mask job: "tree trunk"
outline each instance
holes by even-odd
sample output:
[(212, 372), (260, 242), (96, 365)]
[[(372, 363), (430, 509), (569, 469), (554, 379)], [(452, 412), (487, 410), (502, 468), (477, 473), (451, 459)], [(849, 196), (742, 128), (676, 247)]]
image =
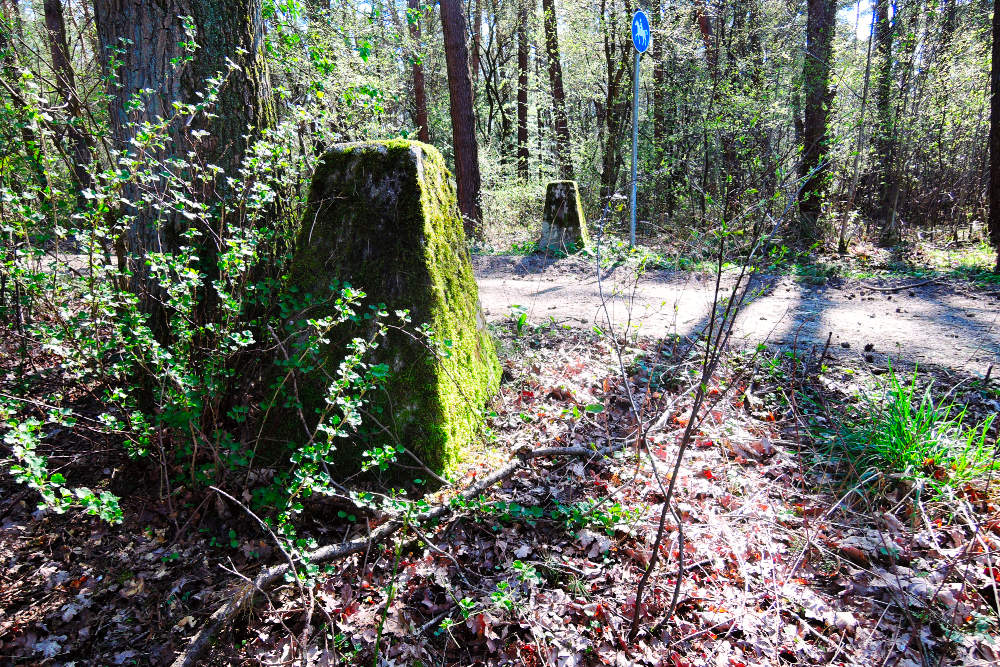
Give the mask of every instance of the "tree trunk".
[[(3, 79), (3, 90), (10, 96), (14, 109), (19, 117), (21, 147), (36, 187), (37, 197), (41, 210), (48, 212), (52, 210), (48, 180), (43, 157), (43, 147), (29, 120), (34, 113), (22, 95), (18, 85), (21, 78), (18, 48), (24, 43), (24, 38), (19, 7), (14, 3), (3, 0), (4, 20), (0, 27), (0, 73)], [(14, 39), (16, 34), (18, 45)]]
[(651, 47), (653, 64), (653, 105), (654, 127), (653, 135), (655, 148), (662, 153), (663, 148), (662, 142), (666, 134), (665, 99), (665, 70), (663, 41), (662, 36), (658, 33), (662, 18), (663, 9), (661, 0), (657, 0), (652, 8), (652, 30), (654, 34)]
[(992, 22), (992, 60), (990, 78), (990, 122), (989, 145), (990, 151), (989, 214), (989, 228), (991, 244), (998, 250), (998, 257), (994, 271), (1000, 274), (1000, 11), (995, 4)]
[(528, 73), (529, 59), (529, 49), (527, 25), (528, 17), (527, 0), (519, 0), (519, 5), (516, 30), (518, 51), (517, 56), (518, 81), (517, 98), (517, 171), (519, 179), (523, 182), (527, 182), (529, 165), (528, 130), (528, 93), (529, 77)]
[(852, 176), (848, 192), (848, 200), (843, 212), (838, 241), (838, 252), (842, 254), (847, 252), (848, 239), (847, 234), (847, 227), (848, 217), (853, 209), (860, 175), (861, 158), (864, 147), (865, 131), (864, 123), (868, 97), (872, 57), (872, 48), (875, 31), (875, 22), (876, 18), (873, 12), (867, 47), (862, 93), (859, 114), (858, 132)]
[(630, 118), (630, 98), (625, 95), (630, 91), (628, 83), (631, 79), (633, 64), (631, 38), (629, 32), (622, 33), (619, 28), (622, 16), (616, 9), (612, 1), (610, 8), (607, 0), (602, 0), (600, 12), (605, 67), (607, 75), (603, 108), (597, 115), (603, 125), (604, 149), (602, 159), (601, 184), (601, 198), (606, 201), (615, 194), (620, 168), (623, 164), (622, 140), (627, 137)]
[(92, 187), (92, 179), (89, 168), (92, 162), (91, 147), (80, 126), (83, 119), (82, 107), (76, 87), (74, 73), (70, 59), (62, 4), (62, 0), (44, 0), (44, 12), (46, 29), (55, 79), (56, 91), (68, 110), (69, 122), (66, 127), (72, 149), (72, 173), (74, 187), (77, 193), (78, 206), (82, 208), (87, 203), (81, 192)]
[[(419, 52), (410, 55), (412, 70), (414, 93), (415, 114), (414, 119), (418, 134), (418, 140), (430, 144), (425, 79), (424, 71)], [(419, 20), (420, 0), (408, 0), (408, 5), (412, 15), (408, 17), (410, 34), (416, 47), (420, 45), (421, 32)]]
[(536, 128), (538, 176), (540, 181), (544, 179), (546, 162), (545, 151), (545, 138), (546, 120), (542, 103), (543, 92), (540, 83), (542, 79), (540, 71), (541, 56), (539, 47), (536, 43), (534, 47), (534, 55), (533, 60), (534, 64), (536, 87)]
[(874, 181), (876, 201), (875, 216), (880, 224), (883, 241), (892, 243), (890, 231), (893, 226), (892, 213), (892, 184), (893, 172), (892, 165), (894, 146), (894, 124), (892, 108), (892, 55), (893, 27), (889, 17), (889, 0), (874, 0), (875, 24), (875, 44), (877, 63), (874, 91), (875, 110), (876, 114), (874, 135), (875, 159)]
[(554, 0), (542, 0), (544, 16), (544, 26), (548, 59), (548, 67), (553, 99), (557, 154), (561, 178), (565, 180), (574, 180), (574, 174), (570, 146), (570, 142), (561, 64), (560, 60), (556, 17)]
[(824, 162), (827, 157), (827, 122), (833, 98), (829, 85), (832, 48), (836, 16), (836, 3), (832, 0), (808, 0), (806, 43), (803, 70), (804, 113), (803, 134), (803, 151), (799, 174), (804, 180), (799, 204), (800, 222), (800, 231), (804, 239), (817, 239), (821, 233), (819, 222), (822, 201), (825, 194), (828, 167)]
[[(174, 102), (197, 103), (208, 79), (228, 70), (227, 59), (236, 65), (222, 85), (211, 118), (202, 113), (192, 121), (178, 119), (169, 126), (172, 144), (161, 158), (194, 152), (200, 162), (217, 165), (234, 177), (249, 145), (247, 125), (259, 130), (274, 124), (275, 116), (268, 73), (262, 49), (263, 31), (260, 0), (214, 0), (186, 5), (177, 0), (154, 4), (139, 0), (95, 0), (95, 15), (101, 48), (105, 54), (119, 48), (117, 69), (106, 73), (113, 78), (110, 88), (110, 124), (118, 147), (128, 150), (141, 122), (175, 117)], [(169, 229), (163, 230), (153, 210), (139, 212), (129, 236), (133, 252), (173, 251), (176, 238)], [(193, 16), (198, 49), (189, 61), (179, 43), (187, 41), (180, 16), (189, 13)], [(137, 109), (129, 102), (146, 88), (153, 92), (140, 96), (144, 104)], [(210, 132), (200, 140), (192, 133), (199, 130)], [(122, 50), (124, 40), (135, 42)], [(173, 59), (180, 59), (180, 65), (171, 64)]]
[(480, 5), (481, 0), (470, 0), (469, 4), (473, 17), (473, 46), (471, 54), (471, 76), (474, 87), (478, 79), (481, 67), (480, 58), (481, 51), (482, 23), (482, 8)]
[(710, 69), (716, 70), (718, 62), (718, 40), (714, 38), (712, 25), (706, 0), (701, 0), (696, 6), (695, 10), (697, 23), (701, 34), (706, 56)]
[(941, 4), (941, 10), (945, 18), (942, 28), (942, 39), (943, 43), (947, 43), (950, 39), (956, 26), (956, 0), (943, 0)]
[(466, 39), (466, 22), (461, 0), (441, 0), (440, 5), (449, 88), (454, 154), (459, 206), (462, 214), (467, 235), (479, 239), (482, 234), (482, 214), (480, 202), (481, 181), (478, 160), (478, 148), (475, 135), (475, 118), (473, 108), (472, 82), (469, 69), (469, 57)]
[[(95, 17), (102, 58), (109, 81), (109, 123), (118, 149), (149, 165), (174, 157), (220, 166), (225, 174), (235, 178), (255, 131), (274, 124), (275, 114), (263, 47), (263, 28), (260, 0), (205, 0), (188, 4), (185, 0), (166, 0), (152, 3), (141, 0), (95, 0)], [(159, 338), (165, 335), (165, 313), (146, 267), (145, 256), (153, 252), (177, 252), (189, 222), (179, 215), (162, 211), (149, 184), (143, 193), (136, 184), (129, 184), (124, 193), (129, 202), (127, 239), (133, 262), (133, 287), (151, 317), (150, 326)], [(169, 118), (168, 132), (170, 140), (164, 149), (137, 154), (132, 142), (142, 122), (155, 122)], [(211, 113), (181, 118), (174, 109), (174, 103), (197, 104), (208, 80), (221, 71), (224, 79)], [(209, 230), (199, 251), (201, 268), (210, 280), (217, 271), (215, 242), (221, 230)], [(195, 196), (211, 207), (228, 194), (225, 177), (218, 178)], [(179, 16), (191, 15), (198, 49), (192, 54), (183, 45), (190, 40)], [(117, 67), (109, 69), (107, 57), (114, 52)], [(137, 97), (143, 104), (132, 103)]]

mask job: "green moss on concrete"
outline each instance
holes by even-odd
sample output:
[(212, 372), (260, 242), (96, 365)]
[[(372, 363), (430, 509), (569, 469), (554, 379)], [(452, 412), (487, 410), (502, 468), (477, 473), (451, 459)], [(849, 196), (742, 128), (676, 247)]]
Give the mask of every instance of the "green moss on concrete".
[[(442, 155), (433, 147), (418, 142), (395, 140), (336, 146), (323, 157), (315, 173), (291, 271), (290, 285), (302, 293), (322, 295), (334, 278), (367, 292), (366, 304), (384, 303), (391, 314), (397, 309), (409, 309), (414, 325), (428, 323), (440, 339), (451, 341), (450, 358), (438, 359), (404, 333), (392, 332), (375, 353), (374, 363), (386, 363), (393, 373), (384, 392), (379, 392), (373, 404), (380, 422), (429, 467), (440, 472), (458, 461), (477, 433), (484, 404), (498, 388), (500, 371), (495, 348), (482, 316), (456, 197)], [(365, 333), (355, 325), (346, 325), (337, 330), (325, 352), (325, 372), (314, 371), (298, 387), (305, 415), (313, 416), (322, 406), (329, 379), (344, 355), (346, 341)], [(393, 443), (393, 438), (369, 424), (360, 443), (338, 445), (338, 459), (344, 472), (357, 468), (363, 447)], [(309, 311), (309, 318), (330, 313), (322, 308)]]
[(541, 237), (538, 244), (539, 251), (555, 250), (565, 252), (572, 246), (579, 250), (590, 244), (590, 240), (578, 187), (577, 181), (551, 181), (547, 186)]

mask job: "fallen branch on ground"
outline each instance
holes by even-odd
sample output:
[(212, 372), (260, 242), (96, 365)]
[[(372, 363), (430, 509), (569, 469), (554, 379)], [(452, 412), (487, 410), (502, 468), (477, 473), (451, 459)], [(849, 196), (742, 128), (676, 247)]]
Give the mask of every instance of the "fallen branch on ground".
[(861, 288), (879, 292), (894, 292), (919, 287), (938, 282), (938, 277), (906, 285), (891, 287), (883, 287), (873, 286), (862, 283)]
[[(264, 589), (283, 577), (290, 571), (289, 563), (266, 568), (249, 583), (245, 583), (232, 593), (228, 601), (211, 615), (183, 652), (174, 661), (171, 667), (192, 667), (201, 663), (200, 658), (213, 640), (247, 604), (255, 591)], [(500, 469), (472, 484), (458, 495), (469, 501), (491, 487), (508, 479), (534, 459), (558, 456), (588, 457), (601, 458), (622, 449), (625, 444), (625, 440), (600, 449), (581, 447), (549, 447), (534, 449), (521, 449), (515, 452), (516, 457)], [(324, 546), (307, 555), (309, 561), (316, 564), (325, 563), (342, 559), (354, 554), (363, 552), (391, 536), (405, 525), (403, 521), (390, 520), (379, 526), (364, 538), (358, 538), (341, 544)], [(453, 511), (447, 503), (417, 517), (423, 521), (441, 519)]]

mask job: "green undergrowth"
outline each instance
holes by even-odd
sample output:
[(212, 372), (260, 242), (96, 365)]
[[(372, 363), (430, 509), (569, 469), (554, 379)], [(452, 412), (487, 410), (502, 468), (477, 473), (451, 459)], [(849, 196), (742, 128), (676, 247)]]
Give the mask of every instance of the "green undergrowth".
[(790, 275), (800, 282), (815, 285), (822, 285), (832, 278), (859, 280), (877, 279), (958, 280), (969, 282), (979, 287), (1000, 286), (1000, 275), (993, 272), (996, 255), (994, 250), (984, 242), (952, 248), (924, 244), (917, 246), (910, 244), (877, 251), (871, 255), (859, 252), (851, 255), (837, 255), (817, 256), (813, 251), (777, 253), (773, 256), (769, 271), (776, 274)]
[[(634, 266), (642, 270), (688, 271), (703, 273), (715, 273), (718, 267), (717, 258), (712, 257), (710, 253), (693, 251), (679, 252), (658, 249), (640, 244), (630, 248), (629, 240), (606, 235), (598, 241), (595, 239), (592, 246), (580, 249), (571, 244), (566, 252), (558, 250), (550, 250), (545, 253), (549, 256), (558, 259), (578, 254), (584, 257), (595, 258), (599, 255), (602, 268), (609, 268), (625, 265)], [(498, 252), (490, 252), (485, 249), (476, 249), (477, 254), (496, 254), (525, 256), (539, 253), (537, 241), (514, 242), (511, 246)], [(739, 266), (735, 262), (727, 261), (723, 265), (723, 271)], [(599, 241), (600, 248), (595, 247)]]
[(857, 403), (843, 412), (843, 422), (815, 429), (816, 440), (827, 444), (829, 455), (848, 461), (860, 480), (871, 480), (885, 474), (925, 483), (939, 496), (943, 496), (1000, 468), (991, 436), (994, 414), (976, 423), (969, 417), (967, 406), (958, 404), (950, 391), (937, 399), (931, 383), (921, 386), (918, 382), (916, 370), (909, 379), (901, 379), (891, 368), (885, 386), (878, 390), (862, 393)]
[[(558, 250), (547, 250), (545, 255), (559, 260), (574, 254), (594, 259), (599, 256), (602, 269), (626, 265), (642, 270), (687, 271), (713, 274), (718, 271), (718, 260), (710, 246), (705, 246), (696, 238), (684, 244), (682, 248), (655, 247), (641, 244), (630, 246), (628, 238), (606, 233), (598, 235), (591, 224), (591, 245), (581, 249), (571, 244), (565, 252)], [(526, 241), (519, 240), (499, 247), (488, 245), (472, 247), (472, 253), (479, 255), (490, 255), (525, 256), (540, 254), (537, 237)], [(737, 268), (739, 258), (735, 255), (726, 259), (723, 264), (723, 271)]]
[[(699, 273), (716, 273), (718, 269), (718, 261), (709, 248), (687, 248), (680, 250), (659, 249), (639, 244), (633, 247), (629, 246), (628, 240), (606, 236), (601, 242), (601, 263), (604, 268), (620, 265), (632, 265), (645, 270), (688, 271)], [(723, 264), (723, 271), (739, 266), (728, 259)]]
[(522, 522), (531, 526), (542, 520), (553, 521), (562, 525), (568, 530), (592, 529), (604, 531), (607, 535), (614, 535), (616, 531), (629, 532), (642, 516), (645, 508), (630, 509), (618, 503), (604, 503), (596, 499), (590, 498), (578, 502), (566, 504), (557, 502), (547, 507), (536, 505), (526, 506), (515, 502), (491, 501), (483, 496), (467, 500), (459, 496), (451, 499), (450, 504), (452, 508), (472, 513), (478, 521), (494, 522), (494, 529), (498, 530), (501, 523)]

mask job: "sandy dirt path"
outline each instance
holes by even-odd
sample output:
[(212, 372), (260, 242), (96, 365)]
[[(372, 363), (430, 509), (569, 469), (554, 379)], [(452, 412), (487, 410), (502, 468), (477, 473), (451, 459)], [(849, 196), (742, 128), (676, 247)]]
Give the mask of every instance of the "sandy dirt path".
[[(858, 281), (834, 278), (819, 286), (805, 284), (787, 276), (773, 276), (754, 284), (757, 295), (737, 320), (734, 345), (754, 346), (761, 342), (807, 351), (821, 351), (832, 331), (832, 340), (828, 354), (840, 358), (853, 357), (861, 362), (883, 367), (890, 361), (902, 366), (918, 365), (965, 376), (982, 377), (993, 364), (1000, 365), (1000, 290), (980, 290), (967, 282), (947, 281), (907, 287), (922, 280), (912, 279)], [(632, 272), (622, 267), (602, 272), (599, 282), (594, 262), (575, 257), (554, 261), (522, 256), (474, 256), (473, 263), (484, 313), (490, 322), (509, 318), (513, 304), (526, 308), (530, 323), (555, 322), (584, 328), (607, 327), (607, 316), (601, 306), (603, 289), (612, 323), (619, 331), (628, 326), (646, 337), (674, 333), (685, 335), (701, 330), (710, 314), (715, 276), (682, 272), (653, 271), (642, 276), (632, 291)], [(882, 288), (904, 288), (893, 292), (867, 289), (873, 285)], [(724, 276), (722, 286), (731, 285), (732, 276)]]

